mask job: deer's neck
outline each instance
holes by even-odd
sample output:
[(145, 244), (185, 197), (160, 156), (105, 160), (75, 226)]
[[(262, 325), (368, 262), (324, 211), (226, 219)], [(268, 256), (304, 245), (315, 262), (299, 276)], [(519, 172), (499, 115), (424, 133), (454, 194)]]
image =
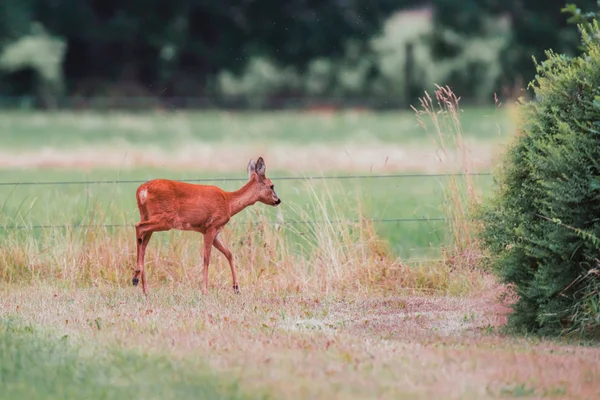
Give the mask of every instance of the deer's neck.
[(258, 198), (255, 193), (252, 189), (253, 181), (250, 181), (240, 189), (236, 191), (229, 193), (229, 209), (231, 217), (235, 215), (240, 212), (247, 207), (257, 202)]

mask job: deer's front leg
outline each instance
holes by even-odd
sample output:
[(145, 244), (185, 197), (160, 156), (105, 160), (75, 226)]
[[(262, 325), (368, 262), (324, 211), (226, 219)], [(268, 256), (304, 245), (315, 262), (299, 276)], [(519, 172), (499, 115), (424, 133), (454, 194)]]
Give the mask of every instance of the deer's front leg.
[(217, 234), (214, 240), (214, 247), (218, 249), (226, 258), (229, 264), (231, 270), (233, 282), (233, 289), (235, 293), (240, 293), (236, 270), (234, 266), (233, 258), (232, 254), (224, 245), (219, 239)]
[(216, 229), (212, 229), (207, 231), (204, 235), (204, 245), (203, 260), (202, 283), (202, 292), (205, 296), (208, 291), (208, 272), (210, 260), (211, 251), (216, 234)]

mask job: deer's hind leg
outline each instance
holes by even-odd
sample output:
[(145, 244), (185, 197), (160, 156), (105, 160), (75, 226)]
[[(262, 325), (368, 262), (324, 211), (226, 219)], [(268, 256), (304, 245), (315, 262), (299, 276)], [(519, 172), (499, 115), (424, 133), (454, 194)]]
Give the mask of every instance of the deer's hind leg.
[(137, 259), (136, 268), (132, 279), (132, 283), (135, 287), (139, 283), (139, 279), (141, 276), (142, 284), (142, 288), (144, 295), (147, 295), (147, 284), (144, 263), (146, 248), (150, 240), (153, 233), (157, 231), (163, 231), (171, 229), (168, 225), (159, 221), (140, 221), (136, 226)]
[(133, 286), (137, 286), (140, 276), (142, 281), (142, 289), (144, 294), (147, 295), (147, 285), (146, 280), (144, 263), (145, 255), (146, 248), (152, 235), (152, 232), (148, 232), (141, 235), (137, 234), (137, 260), (136, 267), (132, 281)]
[(203, 259), (202, 282), (201, 292), (206, 295), (208, 291), (208, 276), (211, 251), (217, 232), (215, 228), (207, 230), (204, 234), (203, 249)]

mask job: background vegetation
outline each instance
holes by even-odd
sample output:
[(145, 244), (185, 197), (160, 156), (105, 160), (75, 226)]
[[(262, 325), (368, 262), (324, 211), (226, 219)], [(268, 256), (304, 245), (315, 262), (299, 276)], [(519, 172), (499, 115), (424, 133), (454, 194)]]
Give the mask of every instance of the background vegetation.
[[(300, 101), (340, 102), (385, 107), (413, 104), (424, 89), (433, 90), (433, 84), (449, 85), (467, 101), (492, 103), (494, 93), (517, 92), (535, 76), (531, 56), (542, 57), (545, 49), (571, 55), (578, 53), (577, 30), (561, 12), (564, 1), (482, 1), (358, 0), (315, 3), (291, 0), (284, 7), (264, 1), (231, 1), (209, 4), (180, 0), (165, 2), (59, 0), (51, 2), (36, 0), (5, 0), (0, 7), (0, 95), (34, 98), (36, 105), (90, 106), (84, 99), (98, 96), (112, 98), (112, 104), (146, 107), (160, 101), (171, 106), (295, 106)], [(594, 9), (595, 1), (583, 0), (578, 5), (586, 12)], [(204, 101), (190, 99), (204, 97)]]

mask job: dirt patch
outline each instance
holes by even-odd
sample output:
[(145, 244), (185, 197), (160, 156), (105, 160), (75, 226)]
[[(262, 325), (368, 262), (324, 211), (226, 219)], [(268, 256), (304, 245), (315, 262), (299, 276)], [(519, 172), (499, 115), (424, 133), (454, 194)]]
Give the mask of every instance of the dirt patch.
[(477, 299), (466, 299), (447, 297), (434, 297), (428, 298), (411, 296), (402, 298), (396, 306), (390, 307), (374, 306), (378, 311), (357, 320), (351, 321), (345, 327), (353, 333), (364, 336), (370, 336), (377, 335), (383, 339), (411, 341), (417, 340), (421, 343), (432, 343), (443, 338), (454, 338), (459, 336), (463, 339), (469, 336), (479, 336), (481, 332), (493, 332), (505, 323), (510, 309), (506, 307), (498, 307), (491, 300)]
[(343, 327), (344, 331), (367, 338), (377, 337), (388, 340), (415, 341), (430, 344), (441, 339), (476, 337), (481, 337), (482, 333), (496, 333), (498, 328), (504, 325), (511, 310), (509, 304), (500, 302), (504, 287), (487, 282), (486, 291), (472, 297), (432, 296), (419, 296), (413, 295), (393, 297), (382, 299), (358, 299), (353, 302), (340, 302), (332, 305), (327, 318), (321, 319), (314, 318), (296, 321), (285, 326), (298, 330), (303, 329), (329, 331)]

